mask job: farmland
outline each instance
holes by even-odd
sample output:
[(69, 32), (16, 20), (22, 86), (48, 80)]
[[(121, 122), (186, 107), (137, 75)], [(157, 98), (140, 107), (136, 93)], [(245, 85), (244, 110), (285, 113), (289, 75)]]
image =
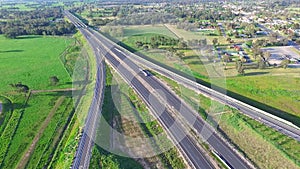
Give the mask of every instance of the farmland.
[[(71, 79), (60, 58), (60, 54), (75, 40), (73, 38), (63, 37), (31, 36), (22, 36), (15, 39), (7, 39), (0, 35), (0, 61), (1, 59), (0, 71), (3, 72), (0, 82), (0, 88), (1, 100), (4, 104), (4, 110), (1, 116), (1, 146), (1, 151), (0, 162), (1, 168), (12, 168), (16, 167), (21, 168), (27, 167), (32, 168), (36, 167), (41, 168), (46, 165), (54, 151), (60, 138), (64, 131), (63, 128), (67, 124), (67, 120), (73, 110), (73, 103), (72, 96), (68, 89), (72, 87)], [(32, 92), (31, 94), (25, 94), (18, 91), (9, 84), (16, 84), (21, 83), (27, 85)], [(56, 75), (59, 79), (59, 83), (54, 86), (50, 84), (49, 78)], [(49, 92), (53, 89), (65, 89), (65, 91), (57, 92)], [(47, 90), (46, 93), (41, 91)]]

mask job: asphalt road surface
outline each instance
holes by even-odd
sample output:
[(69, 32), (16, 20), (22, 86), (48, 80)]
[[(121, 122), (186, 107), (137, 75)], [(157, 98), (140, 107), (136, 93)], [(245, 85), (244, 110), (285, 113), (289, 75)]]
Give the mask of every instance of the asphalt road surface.
[(92, 103), (90, 106), (89, 111), (85, 120), (85, 124), (77, 149), (75, 157), (71, 168), (75, 169), (84, 168), (89, 168), (89, 165), (92, 152), (92, 148), (94, 144), (95, 135), (99, 120), (101, 116), (102, 107), (104, 95), (105, 83), (105, 68), (103, 58), (103, 56), (96, 50), (98, 47), (95, 42), (91, 39), (89, 35), (85, 30), (85, 25), (78, 21), (76, 21), (76, 18), (68, 12), (66, 10), (65, 14), (81, 32), (90, 44), (94, 52), (96, 59), (97, 68), (96, 81), (94, 89), (94, 93)]

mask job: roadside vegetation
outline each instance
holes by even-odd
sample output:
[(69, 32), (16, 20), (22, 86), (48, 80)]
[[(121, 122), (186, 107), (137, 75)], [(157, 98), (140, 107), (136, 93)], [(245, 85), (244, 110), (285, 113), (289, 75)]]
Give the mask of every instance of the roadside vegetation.
[[(96, 66), (95, 56), (88, 43), (80, 33), (75, 34), (76, 40), (75, 44), (66, 49), (64, 53), (61, 55), (61, 59), (73, 80), (73, 87), (81, 89), (77, 92), (73, 93), (73, 98), (74, 102), (76, 108), (72, 117), (69, 118), (69, 124), (65, 128), (66, 131), (60, 140), (59, 145), (55, 152), (51, 162), (49, 166), (62, 169), (70, 167), (72, 164), (81, 135), (83, 125), (90, 105), (92, 101), (95, 82)], [(87, 70), (83, 72), (82, 70)]]

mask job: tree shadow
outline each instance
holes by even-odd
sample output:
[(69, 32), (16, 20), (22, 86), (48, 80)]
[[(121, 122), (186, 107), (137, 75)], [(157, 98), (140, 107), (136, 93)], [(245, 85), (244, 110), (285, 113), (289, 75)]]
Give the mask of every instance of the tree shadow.
[(41, 93), (37, 93), (41, 96), (43, 96), (43, 95), (47, 97), (50, 96), (57, 97), (64, 96), (68, 97), (72, 97), (80, 95), (80, 92), (82, 91), (78, 90), (75, 90), (71, 91), (61, 91), (51, 92)]
[(199, 56), (195, 55), (190, 55), (192, 56), (184, 56), (183, 58), (184, 60), (193, 59), (200, 59)]
[(24, 109), (30, 107), (30, 104), (18, 103), (14, 103), (12, 104), (13, 110), (17, 110)]
[(188, 64), (197, 65), (202, 64), (200, 65), (204, 64), (200, 61), (191, 61), (193, 62), (189, 62)]
[(69, 82), (64, 83), (69, 85), (71, 84), (76, 85), (81, 85), (90, 84), (91, 83), (90, 79), (89, 81), (83, 80), (79, 81)]
[(245, 76), (252, 76), (259, 75), (270, 74), (267, 72), (251, 72), (249, 73), (245, 73)]
[(20, 36), (16, 37), (16, 39), (30, 39), (41, 38), (41, 36)]
[(23, 52), (25, 50), (8, 50), (4, 51), (0, 51), (0, 53), (12, 53)]

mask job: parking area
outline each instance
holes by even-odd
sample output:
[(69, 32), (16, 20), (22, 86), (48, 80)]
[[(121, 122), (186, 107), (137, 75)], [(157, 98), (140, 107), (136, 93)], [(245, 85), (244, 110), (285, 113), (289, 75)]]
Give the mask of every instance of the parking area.
[(284, 55), (289, 56), (287, 57), (291, 56), (289, 57), (296, 59), (300, 59), (300, 57), (299, 53), (297, 53), (293, 47), (289, 46), (284, 46), (282, 47), (273, 47), (265, 48), (261, 49), (264, 51), (269, 51), (271, 53), (271, 57), (274, 58), (278, 58), (283, 56)]

